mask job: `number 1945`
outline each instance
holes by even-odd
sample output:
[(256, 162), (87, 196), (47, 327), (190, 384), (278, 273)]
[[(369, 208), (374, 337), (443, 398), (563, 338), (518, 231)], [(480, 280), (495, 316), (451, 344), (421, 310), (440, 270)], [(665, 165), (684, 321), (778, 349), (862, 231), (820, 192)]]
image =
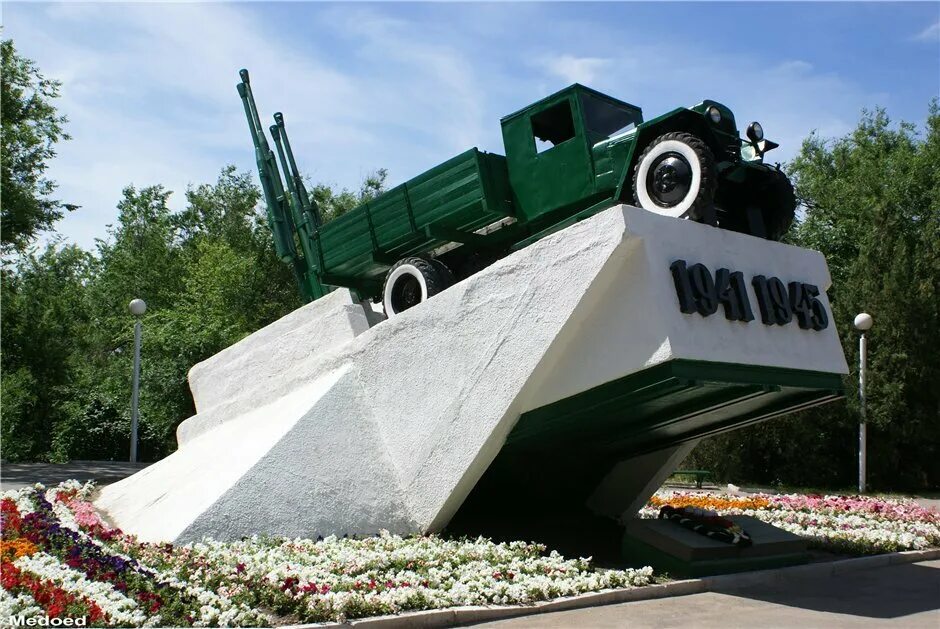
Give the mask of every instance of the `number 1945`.
[[(714, 314), (719, 306), (723, 307), (725, 316), (728, 320), (749, 322), (754, 319), (743, 272), (720, 268), (713, 276), (710, 270), (701, 263), (688, 266), (686, 260), (677, 260), (670, 265), (681, 312), (686, 313), (698, 313), (703, 316)], [(821, 293), (816, 285), (800, 282), (785, 283), (778, 278), (759, 275), (752, 277), (751, 283), (754, 289), (762, 322), (768, 325), (786, 325), (795, 318), (801, 329), (824, 330), (828, 325), (828, 316), (824, 306), (817, 297)]]

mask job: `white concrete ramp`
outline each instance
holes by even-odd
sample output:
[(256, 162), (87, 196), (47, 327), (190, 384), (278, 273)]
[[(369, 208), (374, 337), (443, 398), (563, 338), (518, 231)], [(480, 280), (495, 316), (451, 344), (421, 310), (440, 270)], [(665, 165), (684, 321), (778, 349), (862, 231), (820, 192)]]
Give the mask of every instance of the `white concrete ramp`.
[[(827, 313), (828, 270), (821, 254), (619, 205), (535, 243), (393, 319), (381, 322), (343, 289), (306, 306), (192, 369), (190, 378), (198, 413), (178, 427), (179, 451), (134, 476), (104, 488), (97, 503), (119, 527), (146, 540), (192, 540), (207, 535), (226, 540), (256, 533), (309, 536), (376, 532), (382, 528), (401, 533), (434, 531), (446, 525), (501, 449), (521, 416), (661, 363), (678, 359), (839, 374), (847, 370), (834, 325), (819, 331), (761, 323), (752, 287), (750, 295), (758, 319), (749, 323), (680, 312), (670, 264), (679, 258), (740, 271), (817, 284)], [(637, 500), (655, 474), (644, 466), (642, 481), (624, 482), (631, 494), (616, 501), (623, 508)], [(609, 478), (602, 491), (612, 492)]]

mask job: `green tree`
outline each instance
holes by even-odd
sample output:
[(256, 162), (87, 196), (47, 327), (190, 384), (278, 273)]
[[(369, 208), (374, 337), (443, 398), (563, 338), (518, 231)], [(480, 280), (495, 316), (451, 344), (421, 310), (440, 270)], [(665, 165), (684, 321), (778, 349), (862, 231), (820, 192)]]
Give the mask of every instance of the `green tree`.
[(84, 289), (92, 274), (93, 260), (89, 254), (74, 246), (51, 245), (40, 255), (30, 254), (21, 258), (13, 270), (4, 272), (2, 287), (2, 353), (0, 359), (2, 370), (2, 403), (0, 407), (0, 427), (2, 431), (3, 457), (9, 460), (34, 460), (48, 458), (56, 425), (63, 417), (62, 401), (66, 398), (79, 362), (86, 352), (86, 333), (89, 321)]
[(940, 167), (940, 112), (936, 101), (930, 105), (925, 129), (905, 122), (893, 126), (884, 109), (864, 113), (854, 132), (831, 141), (812, 134), (803, 144), (801, 152), (789, 166), (805, 214), (790, 235), (790, 242), (822, 251), (827, 256), (833, 283), (829, 293), (835, 322), (852, 372), (846, 380), (847, 401), (725, 435), (703, 443), (693, 455), (699, 465), (710, 465), (730, 479), (816, 486), (853, 486), (856, 468), (858, 334), (852, 324), (855, 314), (864, 311), (873, 315), (876, 324), (869, 334), (868, 416), (869, 420), (869, 481), (874, 488), (915, 490), (940, 487), (940, 462), (934, 453), (940, 442), (940, 372), (938, 330), (940, 323)]
[(2, 124), (2, 140), (0, 144), (0, 190), (3, 194), (0, 209), (0, 246), (5, 254), (12, 250), (23, 250), (41, 231), (50, 229), (55, 221), (63, 216), (63, 209), (73, 210), (75, 206), (62, 203), (50, 197), (57, 185), (44, 175), (50, 161), (55, 155), (54, 144), (69, 137), (62, 128), (67, 118), (58, 113), (53, 101), (59, 97), (60, 82), (43, 77), (33, 62), (18, 55), (11, 40), (0, 41), (0, 120)]
[(364, 202), (370, 201), (380, 194), (385, 191), (385, 186), (388, 173), (386, 169), (382, 168), (366, 176), (357, 192), (344, 188), (338, 191), (332, 186), (321, 183), (314, 186), (311, 195), (319, 207), (325, 223), (344, 214)]
[[(3, 456), (10, 460), (124, 459), (128, 454), (130, 378), (133, 342), (132, 320), (126, 306), (133, 297), (147, 300), (142, 349), (140, 455), (143, 460), (155, 460), (175, 450), (175, 426), (195, 412), (187, 381), (189, 368), (301, 305), (291, 270), (276, 257), (272, 237), (259, 204), (260, 193), (251, 176), (228, 165), (214, 183), (191, 187), (186, 193), (186, 207), (178, 213), (169, 209), (170, 192), (159, 186), (125, 188), (116, 221), (92, 254), (56, 244), (41, 255), (26, 254), (8, 271), (3, 286), (2, 422)], [(329, 208), (352, 207), (382, 188), (383, 174), (338, 201), (331, 192), (322, 198)]]

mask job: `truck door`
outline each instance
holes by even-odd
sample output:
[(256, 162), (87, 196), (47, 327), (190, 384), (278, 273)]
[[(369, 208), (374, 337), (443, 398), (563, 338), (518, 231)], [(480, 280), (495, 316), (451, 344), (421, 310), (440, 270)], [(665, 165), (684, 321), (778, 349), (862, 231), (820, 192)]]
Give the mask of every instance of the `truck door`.
[(510, 179), (520, 212), (528, 222), (546, 217), (549, 213), (573, 208), (580, 209), (593, 193), (593, 170), (579, 104), (574, 91), (569, 91), (503, 119), (503, 132)]

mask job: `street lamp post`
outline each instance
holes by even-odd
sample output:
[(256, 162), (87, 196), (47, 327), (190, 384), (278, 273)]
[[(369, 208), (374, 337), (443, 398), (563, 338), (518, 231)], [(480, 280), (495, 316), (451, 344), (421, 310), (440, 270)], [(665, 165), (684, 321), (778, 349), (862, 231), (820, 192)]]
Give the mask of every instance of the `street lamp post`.
[(141, 346), (142, 326), (140, 318), (146, 311), (146, 303), (141, 299), (135, 299), (130, 302), (129, 307), (131, 314), (139, 318), (135, 321), (134, 332), (135, 338), (134, 345), (133, 368), (133, 375), (131, 412), (130, 462), (135, 463), (137, 459), (138, 424), (139, 414), (138, 408), (139, 394), (140, 350)]
[(864, 493), (866, 488), (866, 459), (867, 437), (866, 410), (866, 395), (865, 391), (867, 366), (867, 338), (865, 332), (872, 328), (873, 322), (871, 315), (864, 313), (859, 313), (854, 320), (854, 326), (861, 331), (859, 346), (859, 393), (860, 413), (859, 446), (858, 490), (860, 494)]

